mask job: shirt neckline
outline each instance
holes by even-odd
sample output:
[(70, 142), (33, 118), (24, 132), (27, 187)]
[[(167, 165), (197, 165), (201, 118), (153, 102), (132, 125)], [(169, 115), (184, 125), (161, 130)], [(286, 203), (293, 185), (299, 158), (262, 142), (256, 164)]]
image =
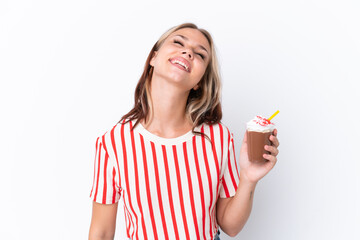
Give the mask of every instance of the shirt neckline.
[(139, 122), (134, 129), (136, 131), (143, 135), (146, 138), (154, 142), (155, 143), (159, 143), (165, 145), (173, 145), (180, 144), (187, 141), (188, 140), (192, 139), (192, 138), (194, 135), (191, 130), (184, 134), (180, 136), (173, 138), (166, 138), (158, 136), (154, 134), (149, 131)]

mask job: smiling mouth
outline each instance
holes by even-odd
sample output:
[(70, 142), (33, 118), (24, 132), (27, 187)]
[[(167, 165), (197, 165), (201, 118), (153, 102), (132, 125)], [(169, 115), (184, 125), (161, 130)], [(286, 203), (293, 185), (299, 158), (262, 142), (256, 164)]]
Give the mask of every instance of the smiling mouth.
[(190, 67), (184, 62), (180, 60), (175, 58), (176, 59), (169, 59), (170, 63), (171, 63), (181, 69), (187, 72), (190, 72)]

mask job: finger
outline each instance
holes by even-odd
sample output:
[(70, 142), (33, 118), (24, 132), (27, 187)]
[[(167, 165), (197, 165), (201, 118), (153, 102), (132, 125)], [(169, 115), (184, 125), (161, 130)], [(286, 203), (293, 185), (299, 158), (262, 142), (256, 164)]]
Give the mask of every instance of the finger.
[(273, 135), (270, 135), (270, 138), (269, 138), (272, 143), (275, 147), (278, 147), (280, 144), (277, 137)]
[(276, 164), (277, 160), (277, 158), (275, 156), (267, 154), (263, 154), (263, 157), (267, 160), (269, 160), (274, 166)]
[(247, 143), (247, 132), (245, 132), (243, 140), (244, 143)]
[(246, 152), (248, 147), (247, 146), (247, 132), (245, 132), (243, 140), (240, 151), (242, 152)]
[(264, 149), (268, 151), (272, 154), (270, 155), (277, 156), (279, 152), (279, 151), (276, 147), (267, 145), (265, 145)]
[(275, 136), (277, 136), (277, 129), (274, 129), (273, 134)]
[(279, 151), (276, 147), (267, 145), (265, 146), (265, 150), (269, 151), (271, 155), (276, 156), (278, 155)]

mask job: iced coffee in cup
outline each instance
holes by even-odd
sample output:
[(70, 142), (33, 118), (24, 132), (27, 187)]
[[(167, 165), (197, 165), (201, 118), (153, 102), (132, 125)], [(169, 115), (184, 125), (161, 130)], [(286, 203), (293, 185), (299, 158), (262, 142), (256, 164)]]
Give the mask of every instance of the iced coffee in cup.
[(247, 130), (246, 135), (247, 133), (248, 156), (251, 162), (262, 163), (268, 160), (263, 158), (263, 154), (270, 154), (270, 152), (266, 151), (264, 147), (266, 145), (272, 145), (272, 144), (269, 138), (275, 128), (275, 125), (265, 118), (261, 116), (257, 116), (253, 119), (247, 123)]

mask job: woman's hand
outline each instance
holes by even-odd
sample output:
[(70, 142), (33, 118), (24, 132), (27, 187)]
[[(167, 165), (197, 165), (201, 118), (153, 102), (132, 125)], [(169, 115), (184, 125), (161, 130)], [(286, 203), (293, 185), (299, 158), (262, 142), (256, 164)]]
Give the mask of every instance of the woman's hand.
[(272, 154), (264, 154), (263, 156), (267, 161), (263, 163), (254, 163), (249, 161), (248, 156), (247, 136), (246, 131), (243, 141), (240, 152), (239, 165), (240, 163), (240, 178), (242, 178), (246, 181), (253, 183), (256, 183), (262, 178), (273, 168), (277, 161), (276, 157), (279, 152), (278, 148), (279, 146), (279, 142), (277, 136), (277, 129), (274, 129), (273, 133), (274, 134), (270, 136), (270, 140), (273, 146), (265, 145), (264, 149)]

